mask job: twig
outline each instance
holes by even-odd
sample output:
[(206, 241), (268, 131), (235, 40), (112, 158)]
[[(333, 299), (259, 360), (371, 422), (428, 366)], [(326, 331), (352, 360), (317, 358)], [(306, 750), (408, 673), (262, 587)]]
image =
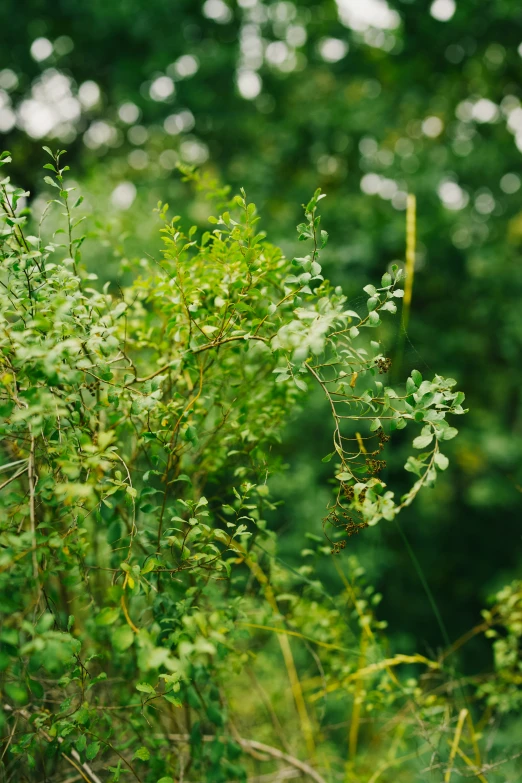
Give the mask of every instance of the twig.
[(29, 457), (27, 470), (28, 470), (29, 491), (30, 497), (30, 522), (32, 541), (32, 552), (33, 576), (36, 581), (38, 580), (38, 563), (36, 553), (36, 525), (35, 502), (35, 459), (34, 455), (35, 451), (35, 441), (34, 436), (31, 436), (30, 454)]
[(0, 490), (1, 490), (5, 487), (28, 470), (28, 466), (27, 465), (0, 485)]
[[(257, 741), (238, 737), (236, 740), (247, 753), (251, 751), (264, 753), (272, 758), (284, 761), (308, 776), (317, 783), (327, 783), (324, 779), (316, 770), (306, 763), (276, 748)], [(166, 737), (173, 742), (190, 742), (190, 734), (170, 734)], [(205, 735), (201, 738), (206, 742), (211, 742), (216, 739), (216, 735)]]
[[(253, 340), (268, 343), (270, 339), (259, 336), (253, 335), (238, 335), (208, 343), (193, 350), (191, 350), (186, 352), (195, 355), (204, 352), (213, 348), (218, 348), (222, 345), (228, 343), (242, 340), (246, 342)], [(143, 383), (150, 380), (172, 368), (172, 359), (170, 362), (164, 365), (157, 370), (147, 376), (141, 377), (137, 377), (127, 384), (126, 383), (126, 388), (135, 383)]]
[[(89, 783), (103, 783), (86, 762), (82, 762), (79, 754), (75, 749), (71, 749), (71, 758), (62, 751), (62, 755), (69, 764), (78, 771), (82, 778)], [(27, 710), (22, 708), (15, 710), (8, 704), (4, 704), (3, 709), (8, 712), (17, 713), (30, 723), (31, 715)], [(36, 731), (43, 736), (48, 743), (54, 740), (44, 729), (40, 728)], [(59, 736), (57, 740), (60, 745), (64, 742), (63, 738)]]

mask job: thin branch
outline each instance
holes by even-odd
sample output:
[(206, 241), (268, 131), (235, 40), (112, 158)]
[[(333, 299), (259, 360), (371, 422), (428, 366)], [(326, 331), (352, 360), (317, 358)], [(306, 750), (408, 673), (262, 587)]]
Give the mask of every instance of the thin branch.
[[(247, 753), (256, 752), (264, 753), (274, 759), (284, 761), (309, 777), (317, 783), (326, 783), (323, 777), (312, 767), (308, 764), (276, 748), (257, 741), (237, 737), (236, 741)], [(166, 737), (173, 742), (190, 742), (190, 735), (186, 734), (170, 734)], [(202, 739), (206, 742), (211, 742), (216, 739), (216, 735), (204, 735)]]
[(0, 485), (0, 491), (5, 487), (8, 485), (17, 478), (24, 474), (28, 469), (28, 468), (27, 464), (25, 467), (4, 482)]
[(35, 502), (35, 486), (36, 482), (35, 471), (35, 441), (34, 436), (31, 436), (31, 444), (27, 470), (28, 470), (29, 489), (30, 501), (29, 499), (30, 517), (30, 524), (32, 540), (32, 552), (33, 574), (34, 579), (38, 582), (38, 564), (36, 552), (36, 525)]
[[(62, 751), (62, 755), (69, 764), (80, 773), (81, 777), (88, 783), (103, 783), (86, 762), (82, 762), (79, 754), (75, 749), (71, 749), (70, 753), (73, 758), (71, 758)], [(3, 704), (4, 711), (18, 714), (26, 720), (34, 729), (34, 725), (31, 721), (31, 715), (28, 710), (22, 708), (14, 710), (10, 704)], [(55, 741), (42, 727), (35, 730), (49, 743)], [(57, 739), (59, 744), (63, 744), (64, 740), (60, 735)]]

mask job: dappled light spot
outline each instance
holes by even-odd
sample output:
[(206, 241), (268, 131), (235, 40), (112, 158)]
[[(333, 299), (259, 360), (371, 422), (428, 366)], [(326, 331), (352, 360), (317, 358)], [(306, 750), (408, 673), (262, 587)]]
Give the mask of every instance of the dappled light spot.
[(101, 96), (100, 88), (97, 83), (91, 80), (88, 80), (80, 85), (78, 92), (78, 96), (84, 109), (90, 109), (94, 107), (99, 103)]
[(115, 127), (107, 122), (99, 120), (92, 123), (91, 124), (83, 137), (85, 145), (91, 149), (97, 149), (105, 145), (110, 146), (116, 145), (118, 140), (118, 133)]
[(148, 155), (144, 150), (140, 149), (135, 149), (129, 153), (128, 158), (129, 165), (133, 168), (137, 170), (141, 170), (146, 169), (149, 163), (149, 159)]
[(126, 210), (130, 208), (136, 197), (137, 191), (133, 183), (127, 181), (119, 184), (111, 193), (111, 202), (117, 209)]
[(319, 51), (322, 58), (327, 62), (337, 62), (345, 57), (349, 48), (347, 42), (337, 38), (324, 38), (319, 43)]
[(489, 215), (494, 211), (496, 204), (494, 197), (488, 189), (484, 189), (477, 194), (476, 195), (474, 201), (474, 207), (477, 212), (482, 215)]
[(134, 123), (139, 119), (140, 115), (140, 111), (138, 107), (135, 103), (130, 102), (126, 102), (120, 106), (118, 111), (118, 115), (122, 122), (130, 125)]
[(200, 165), (208, 159), (208, 148), (204, 143), (196, 139), (188, 139), (180, 143), (180, 153), (183, 160), (188, 163), (196, 165)]
[(137, 146), (144, 144), (148, 140), (149, 136), (149, 132), (144, 126), (140, 125), (136, 125), (128, 129), (127, 135), (129, 142)]
[(73, 95), (71, 89), (71, 79), (64, 74), (54, 69), (47, 69), (33, 84), (31, 91), (31, 97), (22, 101), (18, 108), (17, 124), (30, 136), (37, 139), (53, 134), (60, 136), (63, 131), (68, 136), (72, 123), (76, 122), (81, 114), (81, 104)]
[(149, 87), (149, 94), (152, 99), (159, 102), (161, 101), (165, 101), (172, 97), (175, 91), (174, 81), (168, 76), (162, 75), (155, 79)]
[(5, 68), (0, 71), (0, 88), (8, 91), (16, 89), (19, 83), (18, 75), (11, 69), (9, 68)]
[(170, 171), (174, 169), (179, 161), (179, 157), (178, 153), (173, 150), (165, 150), (160, 154), (159, 159), (160, 166), (165, 170)]
[(178, 58), (175, 62), (168, 66), (167, 73), (174, 78), (182, 79), (191, 77), (196, 74), (199, 68), (199, 60), (194, 56), (189, 53)]
[(499, 110), (497, 105), (489, 99), (481, 98), (474, 105), (472, 111), (472, 118), (480, 123), (488, 123), (495, 122), (499, 116)]
[(520, 189), (521, 183), (520, 177), (514, 173), (507, 173), (501, 178), (500, 183), (500, 187), (504, 193), (508, 194), (512, 194), (516, 192)]
[(456, 4), (454, 0), (435, 0), (430, 7), (430, 13), (432, 17), (438, 21), (445, 22), (450, 20), (453, 16), (456, 10)]
[(372, 27), (384, 30), (392, 30), (397, 28), (400, 24), (400, 16), (397, 11), (391, 9), (384, 0), (365, 0), (362, 2), (359, 0), (337, 0), (340, 18), (343, 23), (348, 27), (358, 32), (364, 32)]
[(431, 138), (435, 138), (441, 134), (444, 126), (442, 121), (439, 117), (435, 116), (430, 116), (425, 119), (422, 124), (422, 130), (425, 136)]
[(240, 70), (237, 76), (237, 87), (242, 97), (248, 100), (252, 100), (258, 96), (262, 88), (262, 80), (257, 72), (250, 70)]
[(41, 62), (49, 58), (53, 52), (53, 45), (47, 38), (39, 37), (33, 41), (30, 50), (31, 55), (34, 60), (38, 62)]
[(16, 116), (13, 110), (8, 106), (3, 106), (0, 110), (0, 132), (7, 133), (12, 130), (16, 123)]
[(206, 0), (203, 6), (203, 14), (208, 18), (220, 24), (226, 24), (232, 20), (232, 13), (230, 9), (223, 0)]
[(191, 130), (195, 124), (195, 119), (192, 113), (188, 110), (185, 110), (168, 116), (164, 122), (164, 130), (170, 135), (176, 135), (182, 132)]
[(447, 179), (440, 183), (437, 190), (439, 197), (445, 207), (451, 210), (461, 210), (469, 203), (469, 196), (455, 181)]

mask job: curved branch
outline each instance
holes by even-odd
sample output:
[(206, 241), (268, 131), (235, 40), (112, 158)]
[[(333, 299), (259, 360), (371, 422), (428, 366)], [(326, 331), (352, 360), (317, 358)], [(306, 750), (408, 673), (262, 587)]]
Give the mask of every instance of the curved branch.
[[(300, 771), (309, 777), (317, 783), (326, 783), (323, 777), (312, 767), (308, 764), (272, 746), (253, 740), (237, 737), (236, 740), (247, 753), (256, 753), (256, 759), (260, 759), (256, 751), (267, 755), (274, 759), (284, 761)], [(190, 734), (170, 734), (166, 737), (173, 742), (190, 742)], [(206, 742), (210, 742), (216, 739), (216, 735), (205, 735), (201, 738)]]

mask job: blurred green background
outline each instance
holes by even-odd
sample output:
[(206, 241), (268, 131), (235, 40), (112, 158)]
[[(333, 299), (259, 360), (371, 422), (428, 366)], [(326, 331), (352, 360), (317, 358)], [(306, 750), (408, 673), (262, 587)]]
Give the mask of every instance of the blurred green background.
[[(89, 229), (118, 238), (118, 258), (98, 244), (84, 255), (92, 272), (116, 285), (128, 258), (156, 252), (159, 246), (153, 209), (159, 199), (169, 202), (173, 211), (204, 226), (209, 207), (186, 189), (175, 170), (178, 160), (203, 167), (236, 189), (243, 185), (259, 210), (270, 238), (293, 254), (301, 205), (319, 185), (328, 195), (321, 212), (331, 240), (323, 256), (327, 275), (356, 301), (363, 285), (377, 280), (388, 265), (404, 258), (406, 193), (416, 193), (418, 205), (418, 242), (412, 309), (407, 336), (391, 325), (387, 339), (396, 374), (417, 367), (426, 377), (436, 372), (457, 378), (471, 413), (459, 422), (462, 436), (451, 443), (451, 470), (402, 514), (400, 522), (430, 586), (452, 640), (477, 622), (486, 596), (520, 570), (522, 459), (522, 188), (522, 7), (517, 0), (295, 0), (162, 0), (76, 3), (71, 0), (3, 0), (0, 10), (0, 128), (2, 147), (14, 153), (14, 177), (28, 190), (37, 215), (45, 201), (42, 144), (67, 149), (73, 177), (84, 192), (90, 213)], [(318, 534), (330, 494), (330, 467), (320, 460), (331, 448), (331, 424), (321, 399), (312, 398), (293, 423), (282, 451), (289, 470), (273, 486), (284, 502), (271, 522), (279, 530), (281, 558), (296, 565), (308, 531)], [(398, 526), (384, 523), (350, 540), (345, 555), (355, 551), (384, 596), (381, 612), (400, 651), (434, 649), (445, 642)], [(482, 666), (487, 651), (478, 646), (470, 649), (468, 667)], [(400, 484), (403, 464), (399, 442), (390, 479)]]

